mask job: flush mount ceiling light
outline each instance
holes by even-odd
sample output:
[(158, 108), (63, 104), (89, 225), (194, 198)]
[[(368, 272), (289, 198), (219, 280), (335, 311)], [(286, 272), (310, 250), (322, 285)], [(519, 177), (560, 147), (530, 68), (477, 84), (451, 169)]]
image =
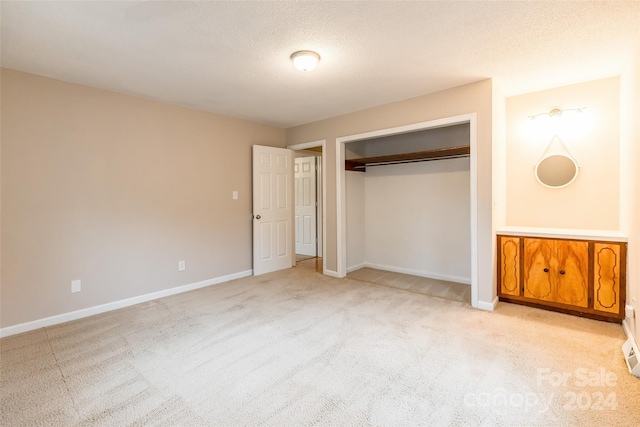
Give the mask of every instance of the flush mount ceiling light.
[(297, 69), (301, 71), (310, 71), (314, 69), (320, 60), (320, 56), (316, 52), (306, 50), (302, 51), (298, 51), (293, 53), (290, 58), (294, 64)]

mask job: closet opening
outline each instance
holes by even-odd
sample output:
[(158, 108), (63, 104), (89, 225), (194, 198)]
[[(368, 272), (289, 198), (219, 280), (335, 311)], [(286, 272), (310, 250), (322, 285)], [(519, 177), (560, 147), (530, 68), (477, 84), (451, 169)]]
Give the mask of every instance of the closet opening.
[(337, 192), (338, 266), (337, 277), (348, 277), (434, 296), (466, 302), (477, 308), (478, 303), (477, 252), (477, 194), (476, 121), (475, 113), (443, 119), (338, 138), (336, 142), (337, 162)]

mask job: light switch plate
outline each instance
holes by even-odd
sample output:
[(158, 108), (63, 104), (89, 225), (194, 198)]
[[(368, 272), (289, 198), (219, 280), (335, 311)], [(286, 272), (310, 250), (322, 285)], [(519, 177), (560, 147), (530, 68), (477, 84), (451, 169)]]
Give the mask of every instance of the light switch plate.
[(238, 191), (233, 191), (232, 196), (233, 200), (237, 200), (238, 198)]

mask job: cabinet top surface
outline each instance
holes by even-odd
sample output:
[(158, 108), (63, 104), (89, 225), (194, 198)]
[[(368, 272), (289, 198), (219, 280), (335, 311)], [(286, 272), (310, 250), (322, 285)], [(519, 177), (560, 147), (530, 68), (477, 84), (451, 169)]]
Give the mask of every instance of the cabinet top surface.
[(620, 242), (627, 242), (628, 238), (625, 234), (619, 231), (605, 230), (564, 229), (558, 228), (526, 227), (508, 226), (500, 227), (495, 232), (499, 235), (515, 235), (525, 237), (538, 237), (566, 239), (577, 239), (598, 240)]

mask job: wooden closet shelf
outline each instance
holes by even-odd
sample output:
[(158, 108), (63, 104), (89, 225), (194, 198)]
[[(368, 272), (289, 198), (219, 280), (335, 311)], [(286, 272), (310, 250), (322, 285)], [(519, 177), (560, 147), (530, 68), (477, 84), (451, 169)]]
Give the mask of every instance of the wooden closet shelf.
[(465, 157), (470, 155), (470, 145), (447, 148), (443, 148), (416, 152), (382, 156), (362, 158), (352, 159), (345, 160), (345, 170), (350, 171), (358, 171), (365, 172), (367, 166), (374, 166), (392, 164), (397, 164), (413, 162), (437, 160), (451, 158)]

